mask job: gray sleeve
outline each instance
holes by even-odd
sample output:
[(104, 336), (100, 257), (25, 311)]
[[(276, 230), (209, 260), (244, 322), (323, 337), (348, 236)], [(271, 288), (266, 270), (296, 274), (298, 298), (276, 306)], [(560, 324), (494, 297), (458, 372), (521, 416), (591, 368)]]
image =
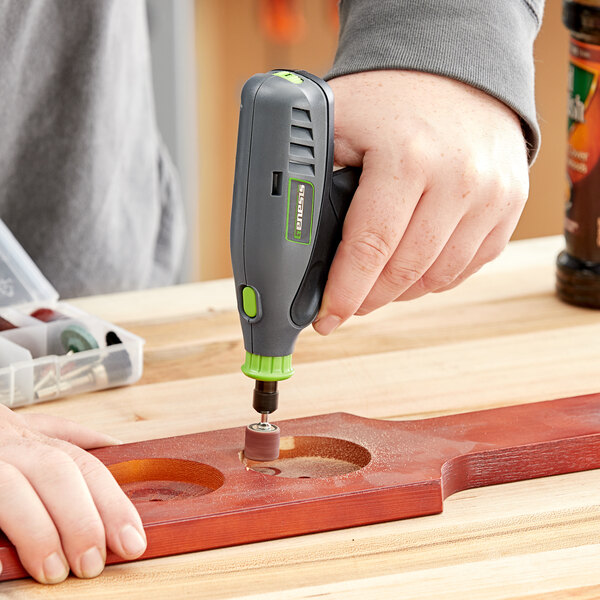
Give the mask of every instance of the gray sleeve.
[(340, 0), (340, 31), (339, 44), (334, 64), (326, 79), (361, 71), (385, 69), (408, 69), (443, 75), (461, 81), (486, 92), (499, 99), (515, 111), (521, 118), (524, 135), (528, 145), (530, 163), (534, 160), (540, 145), (540, 134), (536, 116), (534, 89), (533, 43), (541, 23), (544, 0)]

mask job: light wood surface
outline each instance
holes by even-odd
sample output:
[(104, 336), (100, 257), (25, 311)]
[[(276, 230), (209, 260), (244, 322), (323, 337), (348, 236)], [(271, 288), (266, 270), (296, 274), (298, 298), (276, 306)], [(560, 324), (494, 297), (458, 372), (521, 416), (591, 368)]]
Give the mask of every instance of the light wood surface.
[[(596, 598), (600, 596), (600, 470), (466, 491), (446, 499), (444, 514), (420, 518), (108, 567), (103, 575), (92, 581), (73, 580), (51, 588), (25, 581), (0, 583), (0, 598), (262, 598), (450, 598), (515, 599)], [(563, 305), (554, 296), (553, 259), (563, 243), (559, 237), (513, 242), (502, 256), (456, 290), (407, 303), (391, 305), (366, 317), (355, 318), (326, 340), (305, 331), (298, 342), (295, 377), (281, 386), (279, 420), (341, 410), (375, 418), (414, 418), (550, 399), (600, 391), (600, 371), (598, 367), (599, 312)], [(79, 307), (118, 323), (147, 338), (144, 381), (135, 386), (80, 396), (25, 409), (67, 416), (129, 441), (238, 426), (252, 420), (251, 383), (239, 371), (242, 347), (230, 280), (174, 288), (76, 300)]]

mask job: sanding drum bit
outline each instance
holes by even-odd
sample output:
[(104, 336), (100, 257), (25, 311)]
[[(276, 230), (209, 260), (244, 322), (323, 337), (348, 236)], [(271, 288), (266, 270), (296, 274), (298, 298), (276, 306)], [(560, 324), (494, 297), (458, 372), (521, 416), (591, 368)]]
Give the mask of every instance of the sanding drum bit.
[(250, 460), (265, 461), (275, 460), (279, 457), (280, 435), (279, 427), (268, 422), (269, 414), (276, 410), (278, 403), (277, 381), (264, 381), (256, 380), (253, 398), (253, 408), (261, 414), (261, 422), (248, 425), (245, 432), (244, 456)]

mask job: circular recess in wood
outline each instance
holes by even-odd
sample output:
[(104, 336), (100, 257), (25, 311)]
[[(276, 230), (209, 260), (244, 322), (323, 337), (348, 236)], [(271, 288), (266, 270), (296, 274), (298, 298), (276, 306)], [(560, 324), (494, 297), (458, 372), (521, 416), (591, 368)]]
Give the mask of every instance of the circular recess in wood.
[(108, 467), (118, 483), (133, 502), (157, 502), (188, 499), (211, 493), (222, 486), (224, 482), (224, 476), (220, 471), (208, 465), (190, 460), (163, 458), (148, 458), (131, 460), (110, 465)]
[(279, 459), (267, 462), (255, 461), (248, 459), (241, 453), (241, 460), (247, 469), (263, 474), (287, 478), (324, 478), (344, 475), (358, 470), (366, 466), (371, 461), (371, 455), (366, 448), (350, 441), (335, 438), (310, 436), (289, 436), (281, 438)]

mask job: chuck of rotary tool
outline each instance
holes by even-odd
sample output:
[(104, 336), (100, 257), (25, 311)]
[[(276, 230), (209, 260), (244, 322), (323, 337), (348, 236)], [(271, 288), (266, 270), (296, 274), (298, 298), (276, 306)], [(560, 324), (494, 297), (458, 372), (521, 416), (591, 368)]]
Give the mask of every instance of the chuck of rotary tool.
[(279, 455), (280, 428), (268, 422), (268, 416), (277, 409), (278, 397), (277, 381), (264, 381), (256, 379), (253, 398), (253, 408), (261, 414), (261, 422), (252, 424), (246, 427), (244, 454), (246, 458), (259, 461), (269, 461), (277, 459)]
[(253, 408), (259, 413), (267, 415), (274, 412), (277, 408), (279, 395), (277, 381), (264, 381), (256, 379), (253, 395)]

